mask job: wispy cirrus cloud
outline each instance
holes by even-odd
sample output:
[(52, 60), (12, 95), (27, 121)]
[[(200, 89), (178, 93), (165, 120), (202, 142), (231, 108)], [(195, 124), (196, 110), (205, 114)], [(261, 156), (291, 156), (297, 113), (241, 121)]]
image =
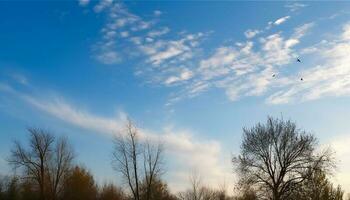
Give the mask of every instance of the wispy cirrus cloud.
[(244, 32), (244, 34), (247, 39), (251, 39), (260, 34), (266, 33), (265, 32), (270, 30), (272, 27), (277, 26), (278, 26), (284, 23), (289, 19), (290, 19), (290, 16), (285, 16), (280, 18), (279, 18), (274, 21), (269, 21), (266, 26), (262, 29), (249, 29)]
[(243, 33), (245, 34), (243, 35), (247, 36), (245, 37), (249, 39), (254, 37), (258, 34), (262, 32), (261, 31), (256, 29), (254, 30), (249, 29)]
[(171, 64), (172, 63), (184, 62), (188, 59), (192, 58), (194, 53), (192, 49), (196, 48), (201, 37), (203, 37), (203, 33), (196, 34), (188, 34), (182, 35), (180, 39), (176, 40), (163, 40), (161, 39), (154, 42), (139, 45), (139, 49), (147, 56), (146, 62), (148, 62), (155, 66), (159, 66), (160, 64), (167, 63)]
[(294, 12), (299, 10), (305, 7), (307, 7), (307, 5), (299, 2), (294, 2), (290, 3), (287, 3), (284, 7), (288, 9), (290, 10), (288, 11)]
[(178, 95), (175, 94), (170, 101), (172, 103), (185, 98), (191, 98), (211, 88), (220, 88), (224, 90), (230, 100), (235, 101), (245, 96), (260, 96), (269, 91), (276, 89), (276, 85), (288, 81), (288, 78), (280, 78), (272, 77), (273, 74), (278, 74), (283, 67), (295, 61), (297, 54), (293, 48), (299, 43), (301, 38), (312, 28), (312, 22), (298, 27), (294, 31), (290, 36), (286, 38), (280, 33), (271, 34), (264, 37), (260, 37), (258, 41), (254, 41), (239, 42), (235, 44), (218, 47), (212, 54), (198, 61), (198, 69), (193, 70), (194, 79), (188, 82), (186, 86), (180, 91)]
[[(314, 45), (298, 48), (298, 52), (293, 48), (300, 43), (301, 38), (308, 34), (315, 25), (315, 23), (307, 23), (295, 28), (293, 33), (289, 37), (285, 38), (279, 33), (266, 36), (259, 39), (260, 44), (256, 48), (256, 43), (251, 42), (241, 43), (236, 43), (236, 46), (226, 46), (217, 48), (213, 55), (201, 60), (198, 65), (198, 71), (194, 71), (194, 76), (196, 79), (188, 84), (179, 92), (179, 95), (174, 95), (170, 102), (172, 103), (185, 98), (192, 97), (211, 88), (223, 88), (230, 100), (235, 101), (245, 96), (260, 96), (272, 93), (266, 100), (267, 103), (274, 104), (279, 104), (308, 101), (314, 100), (326, 97), (333, 97), (346, 96), (350, 95), (349, 90), (349, 58), (348, 54), (349, 50), (350, 27), (348, 23), (343, 26), (343, 30), (332, 40), (322, 40)], [(307, 55), (313, 57), (318, 57), (313, 62), (303, 67), (300, 71), (288, 72), (287, 67), (300, 55)], [(279, 72), (286, 75), (279, 76)], [(305, 81), (300, 81), (301, 76)]]
[(106, 117), (96, 116), (84, 110), (78, 108), (68, 103), (61, 98), (54, 98), (47, 100), (41, 100), (35, 97), (26, 95), (20, 96), (28, 103), (40, 110), (63, 121), (76, 126), (93, 131), (98, 133), (102, 133), (111, 135), (115, 135), (119, 130), (122, 130), (124, 124), (127, 118), (125, 113), (121, 112), (115, 117)]
[[(102, 36), (102, 40), (95, 46), (96, 57), (101, 63), (111, 65), (121, 63), (123, 59), (131, 57), (142, 61), (138, 65), (143, 67), (137, 67), (135, 74), (140, 75), (149, 82), (154, 83), (161, 83), (165, 85), (177, 84), (182, 81), (192, 78), (191, 69), (186, 62), (195, 57), (200, 41), (206, 35), (202, 33), (187, 33), (183, 32), (177, 33), (172, 33), (172, 37), (164, 37), (172, 31), (166, 26), (161, 26), (157, 24), (158, 17), (163, 13), (158, 10), (154, 10), (154, 16), (147, 20), (130, 12), (123, 3), (103, 0), (98, 3), (95, 7), (100, 8), (96, 11), (100, 12), (104, 11), (107, 16), (107, 22), (101, 30)], [(150, 66), (145, 68), (145, 65)], [(178, 73), (179, 75), (171, 74)]]
[[(271, 94), (266, 101), (270, 103), (285, 103), (292, 102), (296, 95), (300, 95), (304, 91), (310, 93), (306, 98), (305, 94), (303, 99), (316, 99), (326, 95), (335, 95), (340, 96), (347, 93), (343, 90), (334, 93), (335, 89), (312, 86), (310, 82), (304, 81), (302, 85), (295, 81), (297, 76), (302, 76), (309, 80), (308, 74), (313, 74), (317, 71), (324, 71), (322, 76), (330, 70), (341, 71), (341, 69), (330, 67), (313, 67), (289, 74), (286, 69), (299, 55), (314, 55), (322, 45), (317, 46), (313, 45), (300, 47), (301, 40), (314, 27), (316, 23), (306, 23), (297, 27), (289, 34), (276, 30), (280, 25), (285, 23), (292, 17), (288, 15), (269, 22), (263, 29), (249, 29), (243, 33), (248, 41), (240, 41), (233, 44), (220, 45), (205, 51), (202, 47), (202, 42), (207, 39), (209, 34), (201, 32), (195, 33), (189, 33), (185, 32), (175, 33), (168, 27), (159, 25), (156, 18), (145, 19), (132, 13), (123, 4), (106, 0), (102, 0), (95, 7), (99, 7), (98, 12), (106, 11), (108, 21), (101, 31), (103, 37), (97, 48), (99, 52), (97, 59), (106, 64), (116, 64), (126, 58), (136, 56), (140, 62), (135, 69), (135, 74), (149, 84), (155, 84), (170, 87), (176, 87), (177, 91), (171, 92), (167, 106), (180, 100), (194, 97), (212, 88), (222, 89), (230, 100), (235, 101), (248, 96), (259, 96)], [(328, 81), (328, 86), (334, 88), (343, 87), (347, 84), (334, 79)], [(324, 54), (320, 55), (330, 60), (339, 55), (333, 55), (340, 50), (335, 46), (327, 46), (333, 49), (333, 53)], [(287, 7), (292, 10), (306, 6), (294, 4), (294, 9), (291, 5)], [(333, 61), (343, 68), (345, 67), (346, 57), (344, 62)], [(155, 10), (153, 17), (159, 17), (162, 13)], [(346, 50), (346, 44), (341, 47)], [(319, 84), (316, 80), (315, 85)]]
[[(188, 129), (178, 129), (169, 125), (165, 125), (161, 130), (151, 130), (143, 127), (139, 127), (140, 139), (146, 139), (152, 142), (156, 142), (160, 141), (164, 144), (166, 156), (173, 158), (172, 162), (176, 167), (168, 170), (169, 184), (174, 191), (180, 191), (186, 188), (188, 183), (187, 177), (190, 175), (191, 170), (196, 169), (198, 173), (205, 174), (207, 183), (215, 187), (232, 175), (231, 168), (222, 166), (230, 166), (230, 155), (224, 156), (219, 142), (215, 140), (202, 140), (192, 131)], [(110, 137), (118, 136), (122, 134), (127, 120), (127, 113), (120, 111), (116, 116), (104, 116), (93, 113), (85, 109), (82, 109), (66, 101), (64, 98), (57, 95), (52, 96), (47, 94), (40, 96), (29, 94), (18, 90), (9, 85), (0, 82), (0, 93), (5, 93), (21, 100), (39, 111), (43, 114), (48, 115), (56, 119), (77, 127)], [(233, 179), (229, 179), (231, 185)]]
[(100, 0), (99, 3), (97, 3), (94, 7), (94, 11), (98, 13), (106, 9), (111, 5), (113, 4), (113, 0)]
[(143, 17), (137, 15), (129, 11), (123, 3), (104, 0), (102, 0), (96, 4), (94, 8), (97, 13), (103, 13), (107, 16), (106, 23), (101, 30), (102, 38), (94, 47), (94, 51), (96, 59), (103, 64), (114, 65), (118, 64), (130, 58), (135, 59), (139, 61), (135, 68), (135, 74), (140, 77), (148, 83), (155, 84), (160, 84), (167, 86), (178, 85), (194, 77), (192, 71), (194, 67), (194, 61), (201, 51), (200, 44), (207, 37), (209, 33), (201, 33), (203, 32), (191, 33), (186, 31), (176, 32), (172, 32), (168, 26), (163, 26), (158, 23), (160, 17), (163, 13), (159, 10), (154, 11), (153, 16)]
[(147, 36), (151, 38), (155, 38), (163, 35), (168, 33), (170, 30), (168, 27), (164, 27), (158, 30), (153, 30), (148, 33)]
[(178, 76), (171, 76), (165, 80), (165, 84), (169, 85), (172, 84), (176, 83), (176, 82), (189, 80), (193, 76), (193, 72), (189, 70), (186, 68), (184, 68), (180, 73)]
[[(109, 0), (101, 0), (94, 8), (95, 12), (99, 13), (103, 11), (107, 11), (107, 22), (101, 30), (102, 38), (99, 42), (95, 45), (94, 50), (95, 51), (97, 60), (104, 64), (117, 64), (121, 62), (126, 52), (131, 49), (125, 48), (132, 43), (127, 43), (125, 44), (119, 41), (127, 41), (130, 37), (134, 37), (134, 35), (141, 31), (148, 30), (153, 22), (143, 21), (140, 17), (129, 12), (127, 8), (121, 3), (115, 3)], [(128, 49), (125, 51), (123, 50)]]
[(90, 0), (79, 0), (79, 5), (82, 6), (87, 6), (89, 4)]
[(281, 18), (280, 18), (275, 21), (274, 20), (274, 25), (280, 25), (287, 21), (290, 17), (291, 16), (286, 16)]
[(315, 63), (315, 66), (309, 67), (299, 72), (300, 76), (304, 78), (305, 82), (294, 84), (287, 84), (268, 98), (267, 102), (274, 104), (288, 103), (300, 101), (308, 101), (318, 99), (323, 97), (346, 96), (350, 95), (350, 64), (350, 58), (348, 52), (350, 52), (350, 47), (349, 43), (350, 39), (350, 24), (343, 25), (343, 32), (332, 41), (321, 42), (312, 53), (319, 58), (319, 62)]
[(120, 62), (121, 61), (121, 57), (117, 52), (113, 51), (105, 51), (107, 52), (103, 52), (98, 55), (97, 56), (97, 61), (98, 59), (101, 63), (106, 64), (116, 64)]

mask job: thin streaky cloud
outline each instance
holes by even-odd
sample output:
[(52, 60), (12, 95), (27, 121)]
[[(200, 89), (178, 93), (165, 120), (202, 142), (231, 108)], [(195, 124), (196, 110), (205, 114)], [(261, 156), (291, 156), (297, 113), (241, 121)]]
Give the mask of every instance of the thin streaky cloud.
[(290, 10), (288, 11), (295, 12), (299, 10), (308, 6), (309, 5), (297, 2), (293, 2), (295, 3), (287, 3), (284, 7), (288, 9)]
[(280, 18), (275, 21), (274, 24), (277, 25), (283, 24), (285, 22), (289, 19), (290, 19), (290, 16), (287, 16)]
[[(166, 126), (160, 131), (153, 131), (139, 126), (139, 130), (141, 139), (146, 139), (152, 142), (161, 141), (166, 148), (166, 153), (173, 158), (178, 168), (174, 171), (169, 171), (169, 176), (173, 178), (169, 185), (175, 191), (180, 191), (186, 188), (187, 179), (180, 174), (190, 174), (190, 169), (198, 169), (198, 173), (205, 174), (209, 185), (216, 187), (225, 177), (232, 176), (230, 168), (222, 167), (223, 161), (228, 167), (231, 160), (222, 156), (222, 151), (220, 143), (214, 140), (200, 140), (192, 131), (184, 129), (179, 130), (171, 126)], [(111, 117), (100, 116), (70, 104), (61, 97), (54, 96), (48, 98), (49, 95), (43, 95), (47, 98), (37, 97), (15, 90), (10, 85), (0, 84), (0, 92), (10, 93), (42, 112), (67, 123), (96, 133), (103, 134), (109, 137), (114, 136), (122, 136), (125, 124), (128, 118), (126, 112), (119, 112), (117, 116)], [(182, 183), (181, 185), (176, 183)]]
[(244, 34), (246, 37), (246, 38), (250, 39), (254, 37), (260, 33), (261, 33), (261, 31), (256, 29), (254, 30), (248, 29), (248, 30), (244, 32)]

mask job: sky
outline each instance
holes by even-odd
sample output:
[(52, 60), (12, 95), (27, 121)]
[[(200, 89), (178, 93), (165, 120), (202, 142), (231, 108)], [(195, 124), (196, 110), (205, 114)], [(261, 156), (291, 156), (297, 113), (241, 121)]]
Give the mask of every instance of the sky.
[(308, 2), (294, 1), (258, 2), (218, 1), (121, 1), (103, 0), (97, 1), (82, 0), (78, 1), (0, 1), (0, 174), (12, 172), (6, 161), (15, 139), (25, 143), (28, 138), (27, 127), (39, 127), (53, 132), (56, 137), (68, 136), (77, 156), (76, 163), (84, 165), (95, 175), (98, 182), (123, 182), (111, 165), (113, 138), (118, 135), (128, 117), (134, 121), (142, 134), (150, 138), (160, 138), (165, 145), (166, 173), (164, 177), (173, 191), (181, 191), (187, 187), (189, 175), (195, 170), (207, 185), (216, 186), (223, 185), (234, 186), (235, 178), (231, 157), (239, 153), (243, 127), (250, 127), (259, 122), (265, 122), (268, 116), (281, 117), (295, 121), (297, 126), (315, 135), (321, 147), (330, 147), (334, 149), (338, 166), (331, 179), (350, 193), (350, 127), (349, 123), (350, 97), (350, 2)]

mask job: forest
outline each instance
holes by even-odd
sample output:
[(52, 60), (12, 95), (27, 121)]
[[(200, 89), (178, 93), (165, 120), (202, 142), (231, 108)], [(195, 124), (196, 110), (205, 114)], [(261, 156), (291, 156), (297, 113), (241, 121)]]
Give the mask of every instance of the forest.
[(249, 128), (243, 128), (240, 152), (232, 156), (232, 172), (238, 179), (233, 191), (229, 191), (223, 186), (209, 186), (199, 178), (206, 175), (193, 173), (189, 177), (189, 186), (187, 190), (174, 193), (169, 187), (163, 177), (166, 171), (164, 166), (167, 160), (164, 151), (167, 147), (157, 140), (144, 137), (132, 121), (128, 120), (123, 130), (113, 138), (113, 148), (111, 166), (115, 171), (117, 177), (121, 177), (123, 184), (117, 185), (112, 183), (98, 184), (94, 176), (85, 165), (75, 163), (76, 156), (73, 148), (68, 139), (64, 137), (56, 138), (51, 132), (41, 128), (30, 128), (26, 130), (28, 138), (25, 144), (14, 141), (12, 147), (8, 152), (8, 157), (4, 158), (14, 173), (0, 175), (0, 200), (256, 200), (260, 199), (273, 200), (350, 200), (350, 196), (346, 195), (340, 185), (335, 185), (330, 181), (337, 164), (334, 158), (336, 152), (329, 148), (322, 149), (316, 136), (298, 128), (293, 121), (276, 118), (268, 117), (266, 121)]

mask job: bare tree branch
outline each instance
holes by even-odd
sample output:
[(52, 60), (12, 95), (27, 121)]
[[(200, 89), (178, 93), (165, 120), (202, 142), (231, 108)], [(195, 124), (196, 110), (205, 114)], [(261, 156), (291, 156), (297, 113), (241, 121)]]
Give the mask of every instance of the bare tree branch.
[(329, 151), (322, 152), (321, 154), (316, 154), (315, 150), (317, 142), (314, 136), (296, 128), (295, 124), (289, 121), (278, 120), (269, 117), (266, 124), (258, 124), (251, 129), (244, 128), (243, 141), (241, 147), (241, 152), (239, 156), (233, 158), (233, 162), (239, 169), (241, 177), (241, 184), (253, 185), (263, 192), (266, 199), (278, 200), (287, 198), (292, 190), (306, 180), (314, 170), (319, 169), (331, 168), (333, 163)]

